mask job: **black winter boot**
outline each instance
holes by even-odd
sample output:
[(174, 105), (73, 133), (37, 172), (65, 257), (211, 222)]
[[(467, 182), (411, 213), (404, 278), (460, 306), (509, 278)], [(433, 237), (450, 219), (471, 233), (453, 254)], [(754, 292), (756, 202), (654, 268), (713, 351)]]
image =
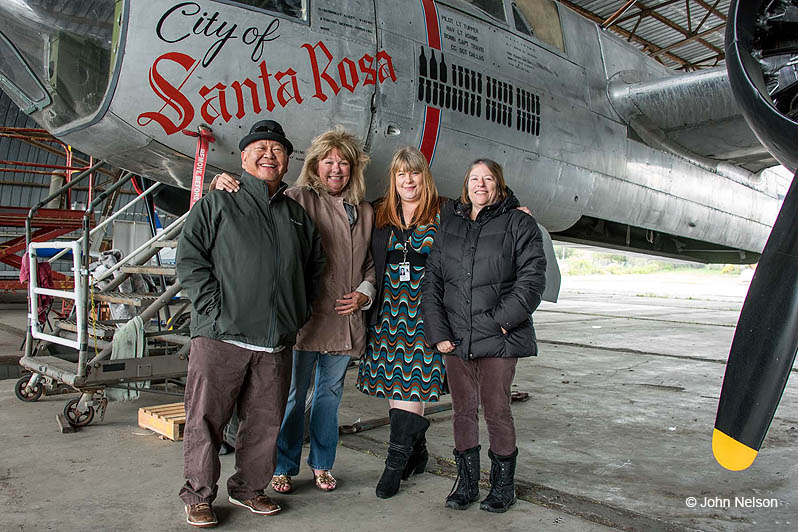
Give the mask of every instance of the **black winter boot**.
[(446, 507), (461, 510), (465, 510), (474, 502), (479, 498), (480, 457), (479, 454), (481, 446), (477, 446), (459, 453), (455, 448), (454, 453), (456, 460), (458, 474), (453, 487), (449, 495), (446, 500)]
[(514, 477), (518, 452), (517, 447), (513, 454), (506, 456), (496, 455), (489, 449), (489, 456), (491, 460), (491, 470), (490, 475), (491, 485), (491, 489), (488, 495), (480, 504), (480, 509), (496, 513), (501, 513), (505, 512), (516, 502), (516, 498), (514, 484)]
[(423, 436), (429, 426), (429, 421), (422, 416), (400, 409), (389, 409), (390, 423), (390, 438), (385, 468), (376, 488), (376, 495), (381, 498), (390, 498), (398, 492), (400, 481), (414, 450), (414, 446), (419, 438)]
[[(425, 433), (427, 429), (426, 428), (418, 435), (413, 448), (412, 453), (408, 460), (407, 464), (403, 471), (401, 478), (403, 480), (407, 480), (411, 475), (424, 473), (428, 461), (429, 455), (426, 446), (426, 442)], [(429, 421), (427, 421), (427, 427), (428, 429)]]

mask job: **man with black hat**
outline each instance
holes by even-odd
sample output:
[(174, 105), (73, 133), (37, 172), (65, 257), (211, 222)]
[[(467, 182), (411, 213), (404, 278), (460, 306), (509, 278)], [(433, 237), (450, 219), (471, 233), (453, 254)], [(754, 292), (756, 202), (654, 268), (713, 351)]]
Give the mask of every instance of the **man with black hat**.
[(267, 120), (257, 122), (239, 144), (243, 171), (238, 195), (211, 192), (195, 204), (185, 223), (177, 252), (177, 275), (192, 303), (191, 350), (185, 394), (184, 471), (186, 482), (180, 492), (189, 524), (200, 527), (213, 527), (218, 523), (211, 505), (216, 496), (220, 469), (218, 454), (224, 427), (236, 406), (239, 418), (235, 471), (226, 484), (230, 502), (260, 515), (273, 515), (281, 510), (264, 492), (272, 477), (276, 461), (276, 441), (284, 413), (291, 378), (292, 350), (297, 332), (309, 318), (324, 264), (320, 236), (313, 222), (300, 205), (283, 194), (287, 184), (282, 182), (293, 147), (278, 122)]

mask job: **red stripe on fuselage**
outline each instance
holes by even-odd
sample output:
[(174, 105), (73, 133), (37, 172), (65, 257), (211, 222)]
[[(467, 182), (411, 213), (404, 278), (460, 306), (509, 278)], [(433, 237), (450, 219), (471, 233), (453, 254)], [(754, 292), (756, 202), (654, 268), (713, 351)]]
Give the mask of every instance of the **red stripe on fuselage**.
[(431, 165), (434, 154), (438, 137), (441, 115), (440, 109), (431, 106), (427, 106), (425, 112), (424, 127), (421, 144), (419, 149)]
[(434, 0), (421, 0), (424, 11), (426, 26), (428, 45), (437, 50), (441, 50), (439, 24), (437, 11)]
[[(426, 105), (425, 109), (423, 130), (421, 142), (419, 148), (422, 153), (431, 165), (434, 156), (440, 128), (441, 116), (441, 109)], [(427, 42), (430, 47), (439, 50), (441, 49), (440, 34), (437, 9), (434, 0), (421, 0), (422, 5), (424, 12)]]

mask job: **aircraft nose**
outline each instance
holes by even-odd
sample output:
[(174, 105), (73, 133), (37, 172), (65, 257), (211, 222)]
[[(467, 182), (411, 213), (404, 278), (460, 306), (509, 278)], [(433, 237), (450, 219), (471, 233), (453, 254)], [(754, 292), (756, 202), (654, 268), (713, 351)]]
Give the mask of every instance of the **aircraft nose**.
[(56, 129), (69, 123), (92, 115), (100, 108), (112, 73), (111, 65), (118, 40), (123, 3), (116, 4), (115, 0), (99, 0), (59, 3), (19, 1), (0, 1), (0, 20), (4, 20), (0, 32), (0, 86), (22, 108), (48, 129)]

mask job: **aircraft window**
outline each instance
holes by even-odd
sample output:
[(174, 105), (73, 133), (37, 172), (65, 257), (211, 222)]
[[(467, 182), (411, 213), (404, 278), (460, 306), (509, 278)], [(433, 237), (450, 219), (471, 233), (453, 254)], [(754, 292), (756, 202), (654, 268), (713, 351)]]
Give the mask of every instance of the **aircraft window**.
[(512, 3), (515, 28), (520, 32), (529, 35), (533, 35), (538, 39), (564, 51), (564, 46), (560, 19), (557, 7), (552, 0), (517, 0)]
[(506, 21), (505, 16), (504, 5), (502, 0), (464, 0), (468, 3), (478, 8), (494, 18), (502, 21)]
[(512, 8), (514, 21), (516, 29), (521, 32), (532, 37), (533, 33), (532, 28), (523, 16), (518, 9), (517, 5), (513, 4)]
[[(89, 119), (99, 111), (111, 77), (112, 47), (117, 38), (123, 3), (112, 0), (72, 0), (68, 2), (19, 1), (13, 2), (0, 2), (0, 18), (3, 22), (3, 33), (20, 55), (29, 72), (47, 95), (29, 111), (29, 106), (20, 106), (25, 110), (35, 114), (35, 119), (49, 129), (57, 129), (79, 120)], [(14, 77), (13, 82), (26, 92), (30, 89)], [(42, 94), (28, 93), (27, 97), (35, 101)], [(8, 62), (7, 54), (4, 50), (2, 62)]]
[(303, 20), (305, 20), (307, 11), (306, 6), (308, 0), (235, 0), (235, 3), (242, 4), (264, 10), (275, 12)]
[(99, 41), (74, 33), (59, 31), (50, 35), (49, 48), (48, 83), (56, 93), (55, 105), (46, 111), (52, 126), (56, 127), (93, 114), (99, 109), (110, 78), (111, 54), (110, 43)]
[(0, 32), (0, 85), (14, 102), (25, 112), (29, 114), (35, 111), (40, 110), (51, 102), (49, 95), (24, 61), (16, 49), (2, 32)]

